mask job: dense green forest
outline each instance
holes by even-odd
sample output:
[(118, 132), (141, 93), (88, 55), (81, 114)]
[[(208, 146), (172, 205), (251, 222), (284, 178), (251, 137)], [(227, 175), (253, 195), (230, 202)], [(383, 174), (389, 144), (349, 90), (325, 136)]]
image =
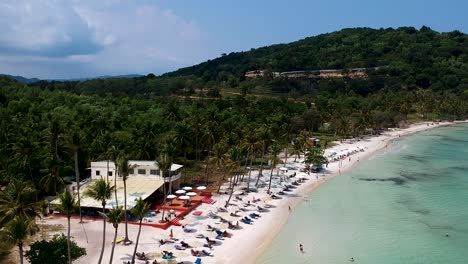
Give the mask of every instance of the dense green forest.
[[(122, 156), (133, 159), (154, 160), (162, 155), (171, 156), (169, 160), (186, 165), (182, 180), (189, 183), (195, 179), (218, 187), (225, 175), (240, 174), (247, 165), (261, 167), (268, 160), (275, 161), (279, 151), (287, 149), (292, 156), (306, 153), (306, 138), (313, 136), (321, 138), (325, 146), (330, 140), (360, 136), (372, 129), (383, 129), (423, 120), (432, 121), (466, 119), (468, 114), (468, 36), (460, 32), (438, 33), (426, 27), (419, 29), (407, 27), (396, 29), (349, 29), (308, 38), (295, 42), (228, 54), (203, 63), (159, 76), (152, 74), (135, 78), (116, 78), (79, 81), (41, 81), (26, 85), (4, 76), (0, 76), (0, 184), (5, 191), (27, 181), (40, 195), (31, 195), (34, 201), (24, 198), (29, 204), (18, 204), (9, 190), (0, 194), (0, 211), (2, 216), (16, 206), (38, 209), (34, 202), (46, 195), (55, 195), (65, 183), (65, 176), (74, 176), (76, 161), (80, 175), (85, 177), (91, 161), (102, 159), (115, 160)], [(341, 78), (274, 78), (268, 74), (263, 77), (247, 79), (243, 76), (248, 70), (282, 71), (332, 69), (342, 69), (379, 66), (378, 70), (368, 72), (368, 77), (359, 79)], [(12, 224), (17, 222), (4, 217), (0, 219), (0, 227), (9, 219)]]

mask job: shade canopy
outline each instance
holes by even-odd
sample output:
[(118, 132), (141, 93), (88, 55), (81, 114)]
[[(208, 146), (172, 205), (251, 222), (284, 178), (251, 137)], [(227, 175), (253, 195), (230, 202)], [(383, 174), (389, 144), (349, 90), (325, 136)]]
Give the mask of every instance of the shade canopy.
[(177, 197), (176, 195), (171, 194), (166, 197), (169, 199), (173, 199)]
[(235, 195), (241, 195), (245, 192), (241, 191), (236, 191), (232, 193)]
[(184, 194), (187, 192), (184, 190), (178, 190), (174, 193), (179, 194)]
[(195, 189), (200, 190), (205, 190), (206, 188), (206, 186), (199, 186)]
[(194, 192), (189, 192), (185, 194), (188, 196), (194, 196), (198, 195)]
[(192, 187), (188, 186), (183, 187), (182, 189), (187, 191), (192, 190)]
[[(160, 188), (164, 183), (162, 179), (158, 177), (144, 177), (137, 176), (133, 177), (129, 177), (126, 181), (127, 209), (130, 210), (135, 206), (137, 198), (142, 198), (143, 200), (147, 198), (154, 192)], [(101, 201), (98, 201), (86, 196), (81, 196), (81, 207), (102, 208), (102, 204)], [(118, 203), (120, 205), (124, 204), (124, 189), (123, 180), (118, 179), (116, 182), (116, 189), (117, 193)], [(106, 209), (110, 209), (117, 204), (115, 200), (114, 192), (111, 193), (111, 198), (108, 199), (106, 205)], [(81, 189), (83, 193), (87, 191), (95, 182), (95, 180), (82, 185)], [(60, 203), (58, 199), (56, 199), (50, 203), (53, 204), (58, 204)]]
[(179, 196), (178, 199), (182, 200), (186, 200), (190, 199), (190, 197), (186, 195), (182, 195), (184, 196)]

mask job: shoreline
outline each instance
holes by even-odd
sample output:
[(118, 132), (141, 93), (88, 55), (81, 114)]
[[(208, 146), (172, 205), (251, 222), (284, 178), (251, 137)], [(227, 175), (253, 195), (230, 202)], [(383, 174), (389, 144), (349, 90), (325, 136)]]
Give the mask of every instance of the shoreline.
[[(310, 184), (307, 182), (298, 188), (294, 193), (298, 195), (298, 198), (292, 199), (288, 199), (290, 205), (293, 210), (300, 202), (304, 201), (303, 196), (311, 194), (317, 188), (322, 184), (336, 177), (348, 172), (356, 166), (358, 162), (366, 160), (386, 149), (387, 146), (402, 137), (404, 137), (435, 128), (453, 126), (459, 124), (467, 123), (468, 121), (457, 121), (453, 122), (439, 122), (428, 126), (429, 122), (418, 123), (410, 125), (408, 128), (386, 131), (378, 136), (371, 136), (363, 140), (370, 140), (366, 144), (362, 141), (346, 142), (334, 142), (338, 144), (325, 150), (325, 157), (333, 151), (339, 152), (341, 149), (355, 147), (356, 145), (368, 145), (363, 152), (359, 152), (351, 156), (351, 161), (345, 160), (342, 167), (338, 169), (337, 162), (330, 163), (327, 169), (324, 177), (319, 177), (319, 179)], [(243, 254), (231, 258), (228, 263), (239, 261), (242, 263), (255, 263), (259, 256), (261, 256), (272, 243), (287, 222), (289, 214), (282, 214), (276, 213), (275, 221), (270, 228), (270, 234), (266, 236), (262, 236), (261, 239), (256, 239), (258, 243), (256, 247), (253, 247), (242, 244), (242, 248)], [(282, 209), (287, 209), (286, 203)], [(209, 262), (212, 263), (224, 263), (222, 262)]]
[[(338, 153), (344, 150), (361, 146), (365, 151), (355, 152), (341, 161), (330, 162), (324, 173), (315, 174), (311, 173), (307, 180), (292, 191), (285, 194), (281, 200), (271, 199), (264, 189), (239, 196), (243, 201), (236, 200), (234, 194), (230, 203), (236, 204), (227, 208), (228, 213), (216, 212), (218, 207), (223, 207), (229, 196), (228, 194), (213, 194), (212, 199), (216, 200), (216, 204), (202, 204), (194, 210), (203, 212), (201, 216), (189, 214), (180, 222), (195, 232), (186, 233), (181, 227), (172, 226), (165, 230), (146, 226), (142, 226), (138, 252), (143, 252), (162, 263), (161, 252), (165, 250), (174, 252), (177, 262), (193, 263), (197, 257), (191, 255), (189, 250), (175, 250), (174, 244), (159, 245), (158, 240), (163, 239), (168, 239), (171, 231), (175, 237), (188, 243), (196, 250), (207, 249), (214, 257), (201, 257), (203, 263), (254, 263), (272, 243), (281, 230), (288, 221), (290, 212), (288, 206), (292, 209), (320, 185), (337, 176), (344, 174), (353, 168), (360, 161), (366, 160), (378, 153), (385, 150), (387, 145), (401, 137), (439, 127), (456, 125), (467, 121), (457, 122), (442, 122), (431, 125), (427, 122), (414, 124), (407, 128), (387, 131), (378, 136), (370, 136), (360, 140), (347, 140), (343, 142), (337, 142), (333, 147), (326, 149), (325, 156), (329, 156), (333, 151)], [(92, 263), (99, 258), (102, 240), (102, 220), (89, 221), (80, 225), (76, 219), (72, 219), (71, 236), (78, 245), (87, 249), (87, 255), (77, 259), (74, 263)], [(243, 216), (256, 212), (262, 216), (254, 220), (252, 225), (240, 223), (241, 229), (237, 230), (226, 229), (228, 225), (208, 216), (212, 212), (234, 223), (241, 219), (228, 215), (232, 211), (245, 210), (238, 213)], [(217, 241), (217, 245), (210, 249), (203, 247), (204, 239), (200, 239), (195, 236), (200, 234), (215, 240), (216, 233), (207, 230), (207, 224), (233, 234), (232, 238)], [(113, 263), (122, 263), (129, 260), (133, 252), (134, 244), (127, 246), (116, 244)], [(111, 225), (107, 223), (106, 234), (106, 245), (102, 263), (108, 263), (114, 230)], [(49, 217), (44, 221), (50, 225), (61, 225), (61, 233), (66, 231), (66, 219), (59, 217)], [(287, 164), (282, 166), (296, 167), (296, 173), (307, 174), (299, 171), (303, 157), (294, 162), (295, 157), (291, 156), (287, 160)], [(266, 203), (274, 206), (269, 212), (259, 213), (255, 207), (250, 210), (252, 204), (264, 206)], [(138, 229), (138, 225), (128, 225), (129, 238), (135, 242)], [(124, 223), (120, 223), (118, 231), (118, 238), (124, 235)], [(252, 171), (251, 182), (255, 183), (259, 171)], [(261, 178), (268, 181), (270, 170), (265, 170)], [(246, 177), (234, 190), (246, 187)], [(254, 199), (263, 201), (248, 205)], [(223, 184), (225, 190), (228, 184)], [(278, 167), (274, 172), (279, 173)], [(142, 260), (135, 263), (144, 263)]]

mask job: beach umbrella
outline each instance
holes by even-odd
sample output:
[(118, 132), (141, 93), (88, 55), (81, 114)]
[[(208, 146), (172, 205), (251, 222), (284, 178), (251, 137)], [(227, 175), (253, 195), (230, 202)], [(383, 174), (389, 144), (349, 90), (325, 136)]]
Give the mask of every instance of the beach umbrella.
[(188, 191), (192, 190), (192, 187), (188, 186), (186, 186), (181, 189)]
[(190, 199), (190, 197), (186, 195), (182, 195), (184, 196), (179, 196), (178, 199), (182, 200), (186, 200)]
[(196, 196), (196, 193), (194, 192), (189, 192), (185, 194), (188, 196)]
[(199, 186), (195, 189), (200, 190), (206, 190), (206, 186)]
[(177, 197), (176, 195), (171, 194), (167, 196), (167, 199), (173, 199)]
[(184, 190), (178, 190), (174, 193), (179, 194), (184, 194), (187, 192)]

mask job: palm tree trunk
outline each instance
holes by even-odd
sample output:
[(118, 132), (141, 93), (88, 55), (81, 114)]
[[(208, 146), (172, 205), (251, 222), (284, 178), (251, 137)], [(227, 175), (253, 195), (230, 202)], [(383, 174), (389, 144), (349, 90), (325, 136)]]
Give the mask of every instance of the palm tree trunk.
[(139, 226), (139, 230), (137, 235), (136, 244), (135, 242), (135, 247), (132, 258), (132, 264), (136, 263), (135, 262), (135, 257), (137, 250), (139, 241), (140, 233), (141, 233), (142, 219), (140, 219)]
[[(118, 206), (118, 201), (117, 192), (117, 188), (114, 188), (114, 193), (116, 205), (117, 208)], [(117, 172), (114, 172), (114, 186), (117, 186), (116, 182), (117, 180)]]
[(127, 212), (127, 203), (126, 186), (126, 175), (123, 176), (124, 192), (124, 212), (125, 230), (125, 236), (124, 241), (127, 242), (129, 241), (128, 234), (128, 229)]
[(107, 157), (107, 165), (106, 178), (108, 182), (109, 180), (109, 160)]
[(71, 253), (70, 236), (70, 220), (71, 216), (68, 216), (67, 219), (68, 223), (67, 238), (67, 249), (68, 259), (68, 263), (71, 264), (72, 262)]
[(82, 221), (81, 203), (80, 198), (80, 178), (78, 162), (78, 153), (76, 149), (74, 152), (75, 170), (76, 179), (77, 185), (77, 189), (78, 207), (80, 219), (80, 224)]
[(272, 180), (273, 171), (275, 167), (274, 163), (275, 163), (273, 160), (272, 165), (272, 166), (270, 174), (269, 184), (268, 188), (267, 193), (270, 193), (271, 184)]
[[(228, 201), (227, 199), (225, 206), (223, 207), (227, 208), (232, 197), (234, 190), (235, 185), (234, 180), (231, 187), (231, 190), (230, 195), (228, 199)], [(232, 180), (232, 177), (231, 178)]]
[(23, 264), (23, 243), (21, 242), (18, 243), (19, 252), (20, 260), (20, 264)]
[(251, 173), (252, 169), (253, 155), (251, 155), (250, 163), (250, 167), (248, 176), (247, 187), (247, 193), (251, 192), (250, 191), (250, 185)]
[(219, 183), (218, 190), (217, 192), (219, 193), (220, 191), (220, 189), (224, 179), (225, 179), (226, 169), (225, 171), (224, 169), (222, 178)]
[(209, 168), (208, 159), (207, 162), (205, 169), (205, 186), (209, 185), (208, 184), (208, 166)]
[(286, 167), (288, 155), (288, 146), (286, 146), (285, 151), (285, 159), (284, 164)]
[(116, 241), (118, 230), (118, 225), (115, 229), (114, 237), (113, 242), (113, 244), (111, 250), (110, 259), (109, 264), (113, 264), (112, 263), (114, 252)]
[(102, 210), (103, 216), (102, 214), (103, 220), (103, 232), (102, 247), (100, 255), (98, 262), (98, 264), (101, 264), (104, 252), (105, 245), (106, 233), (106, 218), (104, 214), (105, 214), (105, 202), (102, 203), (103, 207)]
[[(166, 195), (167, 197), (166, 190), (166, 185), (164, 177), (164, 171), (163, 174), (163, 181), (164, 179), (163, 188), (163, 192), (164, 196), (163, 201), (163, 206), (162, 204), (163, 208), (166, 204)], [(164, 221), (165, 211), (164, 207), (163, 209), (162, 207), (162, 214), (161, 221)]]

